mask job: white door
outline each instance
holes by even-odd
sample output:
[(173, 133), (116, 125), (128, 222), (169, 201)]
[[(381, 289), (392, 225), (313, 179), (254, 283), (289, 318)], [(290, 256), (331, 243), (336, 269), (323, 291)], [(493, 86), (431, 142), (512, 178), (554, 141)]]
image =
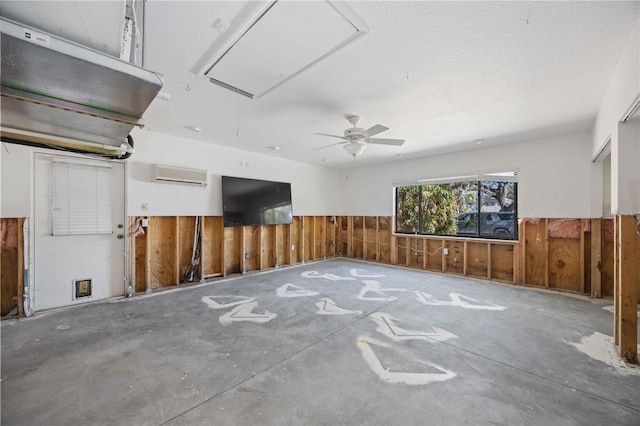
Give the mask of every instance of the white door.
[[(88, 160), (62, 155), (36, 154), (34, 168), (34, 283), (34, 307), (36, 311), (124, 295), (125, 249), (124, 164), (97, 160)], [(111, 214), (101, 218), (100, 229), (95, 231), (84, 229), (69, 231), (60, 228), (60, 215), (66, 208), (60, 208), (61, 199), (67, 197), (80, 197), (80, 201), (68, 204), (72, 215), (68, 217), (70, 228), (94, 220), (88, 212), (92, 207), (96, 216), (111, 207)], [(93, 178), (92, 173), (96, 173), (97, 189), (94, 194), (97, 200), (93, 207), (84, 200), (92, 198), (87, 191), (92, 185), (76, 185), (78, 176), (83, 177), (82, 181), (90, 182)], [(78, 281), (91, 280), (91, 296), (78, 297), (74, 283)], [(69, 167), (69, 188), (65, 190), (62, 171), (61, 164)], [(54, 207), (56, 211), (56, 230), (54, 235)], [(110, 192), (111, 196), (96, 197)]]

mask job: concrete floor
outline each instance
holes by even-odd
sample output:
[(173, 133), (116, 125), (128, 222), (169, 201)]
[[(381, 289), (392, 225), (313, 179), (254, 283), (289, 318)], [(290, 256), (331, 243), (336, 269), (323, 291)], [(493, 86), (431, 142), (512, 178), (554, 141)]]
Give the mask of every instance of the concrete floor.
[[(612, 336), (613, 319), (604, 302), (499, 284), (339, 259), (304, 265), (183, 290), (41, 314), (33, 318), (2, 323), (1, 424), (333, 424), (577, 424), (640, 424), (640, 372), (593, 359), (573, 345), (596, 332)], [(613, 351), (613, 348), (586, 343), (591, 351)]]

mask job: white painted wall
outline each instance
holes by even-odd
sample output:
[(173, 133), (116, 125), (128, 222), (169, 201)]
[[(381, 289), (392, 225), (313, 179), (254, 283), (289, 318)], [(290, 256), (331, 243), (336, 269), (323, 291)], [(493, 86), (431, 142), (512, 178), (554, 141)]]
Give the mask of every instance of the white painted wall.
[(32, 168), (32, 163), (31, 148), (23, 146), (3, 143), (0, 155), (1, 170), (0, 179), (1, 192), (0, 207), (0, 217), (6, 218), (17, 217), (27, 217), (30, 215)]
[(598, 153), (605, 144), (608, 138), (615, 133), (615, 128), (626, 110), (640, 92), (640, 16), (637, 25), (619, 62), (610, 84), (600, 106), (596, 119), (593, 131), (593, 138), (592, 159)]
[[(376, 215), (393, 216), (393, 186), (395, 182), (450, 176), (461, 176), (487, 172), (519, 170), (518, 199), (518, 212), (520, 217), (573, 218), (600, 217), (602, 213), (602, 175), (601, 164), (591, 164), (591, 136), (586, 132), (510, 144), (493, 146), (456, 153), (403, 161), (389, 164), (343, 171), (341, 176), (342, 200), (341, 215)], [(595, 207), (591, 201), (595, 196), (599, 201)]]
[(611, 155), (609, 154), (602, 161), (602, 173), (603, 177), (602, 181), (603, 195), (602, 197), (603, 201), (603, 218), (611, 218)]
[[(339, 208), (339, 172), (332, 169), (245, 151), (218, 146), (212, 144), (146, 131), (137, 131), (132, 134), (134, 139), (136, 152), (128, 162), (127, 216), (144, 215), (158, 216), (175, 215), (222, 215), (221, 176), (225, 175), (285, 182), (292, 182), (293, 215), (334, 215)], [(184, 184), (156, 182), (153, 177), (153, 164), (160, 164), (209, 170), (209, 182), (206, 188)], [(147, 203), (148, 211), (141, 210), (142, 203)]]
[(619, 123), (625, 113), (635, 100), (640, 97), (640, 17), (638, 17), (638, 24), (618, 64), (608, 89), (602, 102), (597, 115), (592, 136), (592, 157), (595, 157), (610, 139), (611, 158), (611, 191), (610, 196), (612, 214), (628, 215), (640, 213), (640, 174), (637, 161), (640, 148), (640, 124), (633, 120), (627, 123)]

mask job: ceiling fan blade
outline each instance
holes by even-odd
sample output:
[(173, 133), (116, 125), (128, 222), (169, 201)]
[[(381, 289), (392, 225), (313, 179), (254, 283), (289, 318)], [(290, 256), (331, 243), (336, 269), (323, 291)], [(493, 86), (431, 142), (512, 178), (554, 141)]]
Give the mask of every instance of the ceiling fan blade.
[(361, 133), (360, 134), (361, 136), (368, 137), (381, 133), (390, 129), (386, 127), (378, 124), (377, 124)]
[(344, 142), (340, 142), (324, 146), (317, 148), (313, 149), (316, 150), (318, 150), (326, 148), (337, 145), (341, 145), (349, 142), (345, 141)]
[(399, 139), (395, 139), (373, 138), (369, 138), (367, 143), (374, 144), (386, 145), (397, 146), (401, 146), (406, 141)]
[(347, 139), (342, 136), (335, 135), (323, 133), (314, 133), (315, 135), (319, 135), (324, 136), (338, 138), (345, 140)]

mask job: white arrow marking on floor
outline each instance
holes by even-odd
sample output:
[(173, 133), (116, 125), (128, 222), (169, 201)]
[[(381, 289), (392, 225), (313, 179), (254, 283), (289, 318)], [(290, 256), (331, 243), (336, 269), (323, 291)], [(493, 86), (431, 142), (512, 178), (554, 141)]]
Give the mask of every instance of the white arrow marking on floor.
[(361, 269), (350, 269), (350, 274), (355, 277), (368, 278), (372, 278), (385, 277), (384, 275), (376, 274), (367, 274), (365, 270)]
[(450, 301), (443, 301), (434, 299), (433, 296), (427, 293), (416, 291), (416, 299), (420, 302), (426, 305), (439, 306), (446, 306), (459, 307), (467, 309), (480, 310), (490, 310), (501, 311), (507, 309), (506, 307), (498, 305), (492, 303), (487, 305), (472, 304), (460, 299), (463, 299), (473, 302), (477, 302), (478, 300), (455, 293), (449, 293)]
[[(214, 309), (224, 309), (243, 304), (251, 302), (256, 298), (252, 298), (243, 296), (227, 295), (222, 296), (206, 296), (202, 297), (202, 301), (210, 307)], [(220, 299), (228, 299), (237, 300), (234, 302), (224, 303), (220, 303), (213, 298)]]
[(430, 331), (413, 331), (402, 328), (396, 325), (394, 320), (397, 319), (386, 313), (376, 312), (368, 316), (378, 324), (377, 331), (395, 341), (422, 339), (428, 340), (433, 343), (440, 342), (455, 338), (459, 336), (434, 326)]
[(280, 297), (285, 298), (306, 297), (318, 295), (320, 293), (310, 290), (308, 290), (300, 286), (295, 285), (290, 283), (287, 283), (282, 286), (276, 289), (276, 294)]
[(365, 337), (362, 337), (357, 340), (357, 345), (361, 351), (363, 357), (373, 372), (374, 372), (383, 380), (389, 383), (403, 383), (409, 385), (426, 385), (435, 382), (439, 382), (449, 380), (456, 376), (455, 372), (446, 369), (430, 362), (422, 361), (425, 364), (442, 372), (443, 373), (420, 373), (392, 372), (388, 369), (385, 369), (371, 348), (371, 344), (373, 344), (387, 348), (391, 348), (391, 345)]
[(318, 308), (317, 314), (324, 315), (350, 315), (348, 314), (357, 315), (362, 315), (362, 311), (357, 310), (357, 311), (345, 309), (337, 305), (332, 299), (328, 298), (323, 298), (315, 304)]
[(246, 303), (238, 306), (231, 311), (219, 317), (219, 321), (224, 325), (227, 325), (233, 322), (240, 322), (244, 321), (260, 323), (265, 323), (277, 317), (277, 313), (272, 313), (266, 310), (262, 313), (255, 313), (251, 312), (257, 307), (258, 304), (255, 300), (254, 302)]
[(305, 278), (319, 278), (334, 281), (355, 280), (355, 278), (351, 277), (343, 277), (329, 273), (321, 274), (317, 271), (306, 271), (302, 273), (301, 272), (301, 276)]
[[(384, 293), (394, 291), (406, 291), (406, 289), (392, 288), (382, 288), (380, 283), (374, 280), (361, 280), (365, 285), (361, 290), (357, 297), (362, 300), (373, 301), (392, 301), (398, 299), (393, 296), (388, 296)], [(364, 297), (368, 292), (379, 294), (382, 297)]]

